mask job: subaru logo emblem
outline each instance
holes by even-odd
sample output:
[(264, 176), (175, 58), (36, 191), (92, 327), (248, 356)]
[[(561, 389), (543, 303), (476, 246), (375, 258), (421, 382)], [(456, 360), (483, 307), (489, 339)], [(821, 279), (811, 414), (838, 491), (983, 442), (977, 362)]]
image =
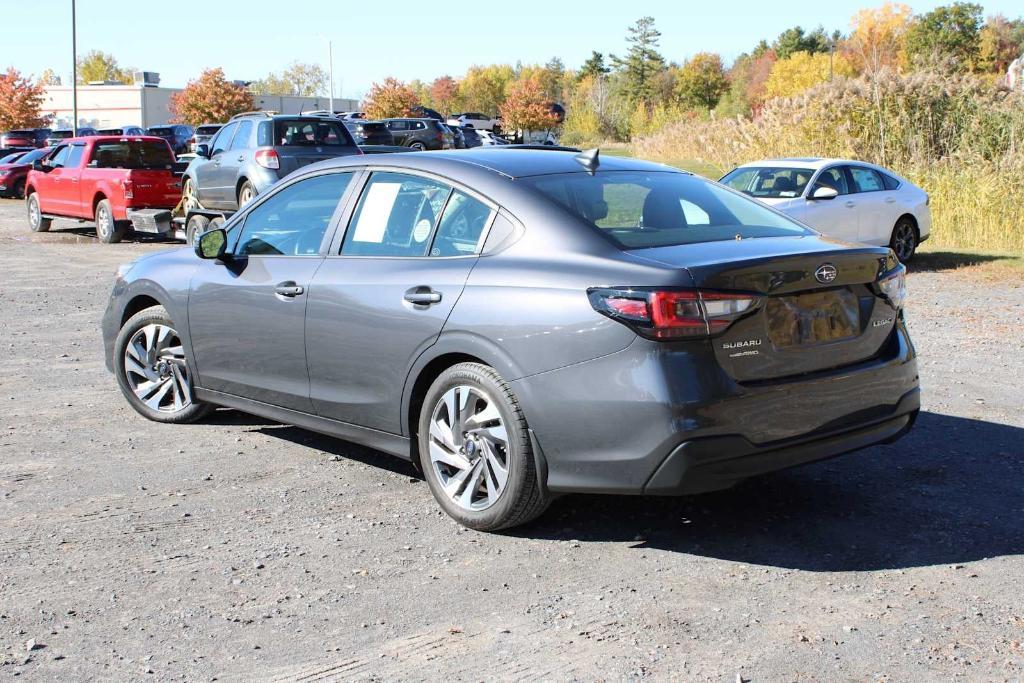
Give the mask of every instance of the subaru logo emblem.
[(833, 264), (825, 263), (820, 266), (814, 273), (816, 279), (821, 283), (825, 284), (830, 283), (836, 279), (838, 273), (837, 269)]

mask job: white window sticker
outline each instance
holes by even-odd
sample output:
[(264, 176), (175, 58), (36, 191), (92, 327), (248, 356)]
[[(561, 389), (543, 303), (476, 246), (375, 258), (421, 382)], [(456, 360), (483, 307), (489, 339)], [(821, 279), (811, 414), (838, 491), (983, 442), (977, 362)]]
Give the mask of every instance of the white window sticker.
[(352, 241), (358, 242), (383, 243), (387, 227), (396, 199), (401, 188), (401, 183), (386, 183), (380, 182), (371, 184), (367, 195), (362, 205)]
[(422, 218), (416, 225), (413, 234), (413, 238), (417, 243), (421, 243), (425, 241), (429, 235), (432, 227), (431, 221)]

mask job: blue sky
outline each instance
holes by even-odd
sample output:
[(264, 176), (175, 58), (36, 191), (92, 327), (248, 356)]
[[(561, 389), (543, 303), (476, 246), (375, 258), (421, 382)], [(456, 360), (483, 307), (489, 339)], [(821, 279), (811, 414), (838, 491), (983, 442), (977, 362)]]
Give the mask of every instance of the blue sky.
[[(230, 79), (255, 80), (294, 61), (327, 63), (324, 35), (333, 41), (337, 95), (359, 99), (372, 83), (390, 75), (406, 80), (462, 74), (469, 65), (502, 62), (542, 63), (556, 55), (575, 68), (595, 49), (604, 53), (624, 53), (626, 27), (643, 15), (653, 15), (662, 34), (661, 51), (669, 60), (680, 61), (698, 51), (715, 51), (729, 61), (764, 38), (770, 39), (792, 25), (848, 30), (851, 17), (862, 4), (841, 2), (793, 2), (742, 0), (697, 3), (666, 0), (651, 0), (636, 4), (606, 0), (592, 2), (521, 0), (512, 3), (471, 0), (449, 3), (431, 0), (347, 3), (343, 0), (304, 0), (297, 2), (254, 0), (172, 0), (168, 1), (78, 0), (78, 53), (98, 49), (115, 54), (121, 64), (161, 73), (163, 86), (182, 86), (206, 67), (222, 66)], [(11, 65), (25, 73), (37, 74), (50, 67), (67, 79), (70, 73), (70, 0), (2, 1), (4, 27), (33, 27), (25, 31), (5, 30), (0, 50), (0, 69)], [(1020, 15), (1024, 9), (1019, 0), (991, 0), (983, 3), (987, 14)], [(944, 2), (909, 2), (915, 12), (927, 11)]]

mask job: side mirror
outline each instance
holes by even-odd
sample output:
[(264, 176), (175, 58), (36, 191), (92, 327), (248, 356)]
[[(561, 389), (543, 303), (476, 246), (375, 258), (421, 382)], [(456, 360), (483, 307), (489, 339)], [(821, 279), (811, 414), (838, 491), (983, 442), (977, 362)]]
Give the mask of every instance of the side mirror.
[(825, 186), (818, 186), (813, 192), (809, 198), (813, 200), (832, 200), (839, 196), (838, 191), (833, 188)]
[(203, 233), (195, 240), (195, 252), (198, 257), (202, 259), (220, 259), (224, 257), (227, 242), (225, 229), (221, 228), (214, 228)]
[(206, 143), (201, 143), (196, 146), (195, 152), (196, 156), (207, 159), (210, 158), (210, 146)]

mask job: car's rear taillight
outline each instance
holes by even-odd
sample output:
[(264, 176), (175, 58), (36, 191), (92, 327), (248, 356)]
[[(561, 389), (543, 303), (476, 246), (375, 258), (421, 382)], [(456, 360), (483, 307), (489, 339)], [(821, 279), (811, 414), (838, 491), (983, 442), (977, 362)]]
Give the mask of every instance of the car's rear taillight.
[(280, 158), (275, 149), (260, 149), (255, 152), (255, 159), (256, 163), (265, 168), (272, 169), (280, 169)]
[(905, 303), (907, 297), (906, 282), (906, 269), (903, 265), (899, 265), (896, 269), (880, 277), (877, 283), (879, 290), (896, 310), (901, 310)]
[(694, 290), (665, 290), (638, 288), (596, 288), (588, 291), (590, 301), (595, 310), (634, 329), (638, 334), (653, 339), (674, 339), (712, 336), (724, 331), (736, 320), (754, 307), (758, 297), (744, 293), (718, 292)]
[(128, 179), (124, 179), (120, 182), (124, 198), (129, 199), (133, 199), (134, 195), (134, 187), (133, 182), (129, 177)]

